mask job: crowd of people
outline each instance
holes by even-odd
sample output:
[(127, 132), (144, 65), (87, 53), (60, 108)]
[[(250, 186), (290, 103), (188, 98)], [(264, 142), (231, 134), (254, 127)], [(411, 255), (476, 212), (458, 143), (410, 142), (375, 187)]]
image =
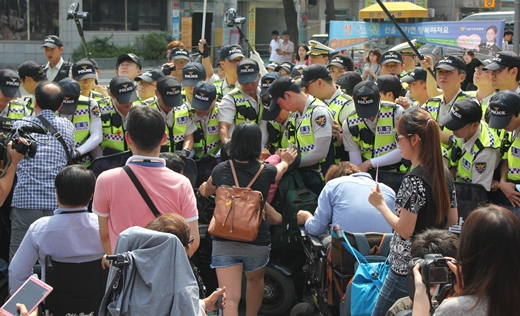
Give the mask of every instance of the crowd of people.
[[(461, 56), (441, 56), (437, 61), (428, 56), (420, 62), (411, 47), (400, 51), (368, 51), (365, 68), (356, 72), (352, 58), (312, 40), (295, 48), (286, 30), (279, 39), (277, 31), (273, 31), (268, 64), (254, 50), (248, 59), (239, 45), (226, 45), (220, 50), (217, 70), (212, 67), (208, 43), (202, 38), (197, 48), (202, 57), (201, 62), (191, 62), (191, 52), (177, 40), (167, 46), (167, 63), (157, 68), (142, 69), (141, 59), (131, 52), (118, 57), (114, 75), (108, 86), (97, 85), (99, 68), (92, 58), (69, 63), (62, 60), (63, 42), (56, 36), (48, 36), (41, 46), (49, 63), (24, 62), (17, 70), (0, 69), (0, 115), (10, 119), (14, 129), (21, 130), (25, 126), (39, 126), (50, 134), (31, 134), (37, 147), (32, 159), (15, 144), (28, 142), (20, 136), (5, 146), (4, 176), (0, 179), (0, 199), (4, 201), (12, 189), (9, 288), (15, 292), (31, 274), (33, 264), (49, 255), (58, 262), (81, 262), (97, 260), (107, 269), (111, 264), (105, 257), (114, 253), (119, 236), (134, 225), (177, 236), (189, 258), (197, 251), (200, 241), (195, 188), (204, 196), (213, 195), (218, 187), (235, 185), (231, 170), (234, 165), (240, 186), (246, 186), (263, 167), (252, 188), (272, 200), (272, 189), (285, 173), (302, 168), (313, 170), (326, 182), (315, 212), (299, 211), (296, 219), (310, 234), (323, 235), (331, 224), (352, 232), (393, 232), (389, 261), (392, 266), (381, 291), (373, 315), (385, 315), (396, 301), (408, 295), (406, 285), (407, 264), (412, 258), (415, 238), (429, 228), (444, 230), (458, 222), (455, 181), (481, 185), (497, 205), (484, 209), (507, 222), (498, 227), (513, 248), (518, 251), (518, 230), (506, 236), (505, 225), (517, 225), (520, 214), (520, 94), (520, 56), (510, 51), (499, 51), (490, 59), (479, 59), (469, 50)], [(258, 315), (264, 291), (264, 268), (269, 260), (271, 240), (268, 225), (279, 223), (279, 215), (266, 200), (261, 203), (268, 210), (255, 241), (249, 243), (213, 238), (211, 268), (215, 268), (221, 289), (203, 301), (190, 297), (197, 313), (215, 309), (217, 297), (225, 292), (226, 315), (238, 315), (243, 271), (247, 277), (246, 315)], [(463, 282), (456, 294), (469, 297), (460, 304), (482, 306), (483, 315), (492, 315), (502, 301), (490, 292), (493, 282), (481, 290), (467, 271), (484, 262), (474, 262), (471, 251), (460, 245), (457, 265), (449, 266)], [(214, 168), (210, 178), (197, 189), (182, 174), (182, 157), (203, 160), (218, 158), (224, 146), (227, 159)], [(94, 159), (131, 150), (126, 167), (104, 171), (97, 179), (89, 169)], [(397, 193), (377, 180), (378, 169), (403, 173), (404, 177)], [(488, 219), (477, 210), (466, 221), (476, 227)], [(461, 238), (470, 242), (475, 231), (463, 228)], [(32, 97), (19, 99), (19, 87)], [(413, 310), (424, 308), (424, 300), (418, 300)], [(416, 282), (417, 293), (425, 290)]]

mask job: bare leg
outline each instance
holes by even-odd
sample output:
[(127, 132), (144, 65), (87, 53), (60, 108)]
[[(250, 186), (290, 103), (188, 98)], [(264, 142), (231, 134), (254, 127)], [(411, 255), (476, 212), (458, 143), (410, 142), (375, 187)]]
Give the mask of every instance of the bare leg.
[(263, 299), (264, 289), (264, 272), (265, 268), (263, 267), (254, 271), (246, 273), (247, 282), (246, 293), (246, 316), (257, 316)]
[[(223, 268), (216, 268), (216, 272), (219, 284), (219, 288), (220, 287), (226, 286), (226, 301), (225, 316), (238, 316), (238, 306), (240, 302), (241, 295), (242, 277), (243, 265), (241, 264)], [(263, 294), (263, 288), (262, 291)]]

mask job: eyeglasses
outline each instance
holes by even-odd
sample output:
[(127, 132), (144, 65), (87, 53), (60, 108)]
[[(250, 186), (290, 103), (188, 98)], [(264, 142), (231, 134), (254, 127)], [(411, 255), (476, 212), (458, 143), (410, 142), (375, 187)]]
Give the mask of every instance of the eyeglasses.
[(395, 133), (395, 139), (396, 143), (399, 143), (401, 139), (406, 137), (410, 137), (414, 134), (407, 134), (406, 136), (404, 135), (400, 135), (397, 133)]
[(156, 87), (156, 85), (151, 83), (149, 83), (145, 81), (142, 80), (137, 83), (139, 85), (137, 86), (142, 86), (144, 88), (150, 87), (151, 86)]
[(479, 74), (483, 73), (487, 74), (491, 74), (492, 72), (492, 70), (484, 70), (483, 68), (477, 67), (475, 69), (475, 73)]
[(188, 242), (189, 246), (190, 245), (194, 242), (195, 238), (192, 236), (190, 236), (190, 238)]

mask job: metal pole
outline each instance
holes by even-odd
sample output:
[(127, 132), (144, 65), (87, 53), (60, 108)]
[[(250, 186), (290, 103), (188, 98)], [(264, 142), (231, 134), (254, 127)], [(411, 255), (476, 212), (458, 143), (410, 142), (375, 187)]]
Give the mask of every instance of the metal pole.
[(513, 44), (513, 48), (514, 52), (518, 54), (519, 50), (520, 38), (520, 0), (515, 0), (514, 5), (515, 16), (514, 19), (514, 25)]
[(207, 0), (204, 0), (203, 5), (203, 9), (202, 26), (202, 30), (201, 39), (205, 39), (205, 34), (206, 18), (207, 4)]

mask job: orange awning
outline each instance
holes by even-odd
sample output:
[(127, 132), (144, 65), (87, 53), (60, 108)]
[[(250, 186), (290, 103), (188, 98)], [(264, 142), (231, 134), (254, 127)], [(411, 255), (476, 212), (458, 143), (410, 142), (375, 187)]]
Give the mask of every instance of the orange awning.
[[(393, 14), (396, 19), (405, 18), (428, 18), (428, 10), (422, 7), (410, 2), (405, 1), (403, 2), (384, 2), (384, 4), (389, 11)], [(381, 7), (376, 3), (359, 11), (359, 19), (383, 19), (388, 17), (383, 11)]]

